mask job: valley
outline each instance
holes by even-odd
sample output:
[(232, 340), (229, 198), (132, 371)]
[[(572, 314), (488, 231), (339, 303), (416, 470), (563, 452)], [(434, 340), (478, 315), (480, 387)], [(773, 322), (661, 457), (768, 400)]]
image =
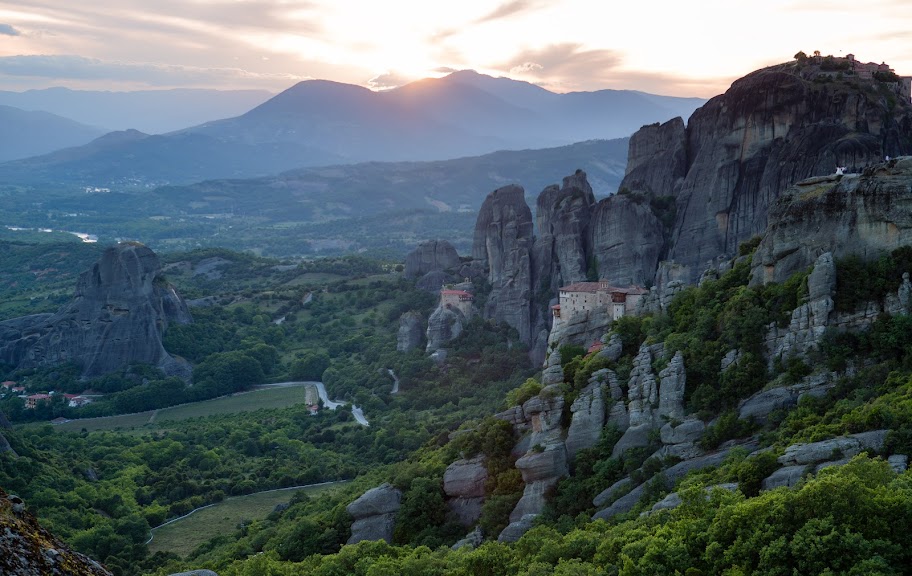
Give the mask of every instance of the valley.
[[(534, 85), (465, 71), (378, 91), (327, 81), (304, 81), (241, 115), (162, 135), (110, 134), (89, 145), (0, 165), (0, 193), (8, 226), (0, 231), (0, 528), (0, 572), (21, 559), (37, 574), (79, 565), (92, 574), (173, 576), (204, 569), (221, 576), (438, 575), (903, 575), (912, 560), (912, 197), (912, 84), (883, 65), (800, 52), (794, 59), (751, 72), (709, 101), (602, 92), (555, 94)], [(554, 148), (491, 151), (538, 138)], [(91, 231), (97, 242), (39, 229)], [(687, 112), (643, 124), (640, 113)], [(574, 141), (584, 130), (618, 139)], [(588, 126), (560, 128), (573, 117), (589, 118)], [(604, 102), (626, 97), (625, 114)], [(480, 155), (440, 160), (478, 147)]]

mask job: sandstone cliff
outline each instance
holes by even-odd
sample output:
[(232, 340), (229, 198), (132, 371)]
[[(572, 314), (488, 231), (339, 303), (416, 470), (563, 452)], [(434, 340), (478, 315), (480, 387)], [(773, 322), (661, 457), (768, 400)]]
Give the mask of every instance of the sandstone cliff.
[(406, 258), (404, 268), (404, 275), (408, 278), (419, 278), (431, 272), (442, 271), (458, 266), (460, 262), (459, 257), (454, 247), (447, 240), (431, 240), (420, 243)]
[(175, 289), (163, 279), (159, 258), (148, 248), (138, 243), (123, 243), (106, 250), (99, 261), (79, 277), (73, 299), (55, 314), (44, 314), (20, 318), (0, 323), (0, 361), (21, 368), (45, 366), (72, 361), (82, 366), (82, 377), (90, 378), (123, 368), (131, 363), (143, 363), (155, 365), (172, 374), (183, 374), (185, 369), (166, 352), (162, 344), (162, 335), (170, 322), (187, 323), (192, 320), (186, 305)]
[(472, 257), (486, 266), (488, 271), (487, 279), (492, 288), (484, 313), (485, 318), (503, 321), (517, 330), (522, 341), (527, 344), (533, 342), (531, 321), (533, 225), (531, 212), (525, 201), (523, 188), (512, 184), (492, 192), (485, 200), (479, 212), (474, 234)]
[[(912, 105), (892, 96), (887, 88), (874, 81), (846, 80), (823, 82), (804, 77), (805, 71), (794, 62), (762, 69), (734, 82), (728, 92), (712, 99), (692, 115), (683, 133), (678, 122), (644, 128), (632, 137), (627, 176), (621, 186), (656, 197), (675, 196), (677, 214), (668, 248), (668, 257), (684, 269), (680, 279), (692, 284), (717, 258), (735, 255), (739, 243), (765, 231), (768, 209), (789, 185), (804, 178), (835, 173), (835, 166), (858, 167), (912, 152)], [(686, 160), (682, 174), (682, 155)]]
[(903, 157), (886, 163), (879, 163), (859, 174), (805, 180), (787, 189), (771, 208), (768, 227), (753, 259), (751, 280), (754, 285), (783, 281), (796, 271), (807, 269), (823, 252), (831, 252), (836, 259), (853, 254), (869, 260), (904, 245), (912, 244), (912, 157)]

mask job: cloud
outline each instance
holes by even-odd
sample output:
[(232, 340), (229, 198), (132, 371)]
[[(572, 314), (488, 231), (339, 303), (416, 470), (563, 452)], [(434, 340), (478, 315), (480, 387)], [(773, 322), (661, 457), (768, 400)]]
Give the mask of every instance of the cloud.
[(368, 85), (371, 89), (378, 90), (387, 90), (399, 87), (412, 81), (413, 79), (405, 77), (394, 72), (385, 72), (368, 80)]
[(553, 84), (575, 86), (587, 83), (589, 79), (602, 75), (609, 71), (617, 68), (622, 62), (621, 53), (608, 49), (584, 49), (582, 45), (577, 43), (558, 43), (539, 49), (525, 50), (516, 55), (508, 62), (498, 67), (502, 70), (514, 74)]
[(525, 62), (511, 68), (510, 71), (511, 74), (533, 74), (543, 70), (543, 66), (537, 63), (533, 62)]
[(443, 66), (433, 69), (433, 72), (445, 74), (450, 74), (459, 71), (458, 69), (446, 66)]
[(489, 13), (475, 20), (474, 23), (478, 24), (506, 18), (522, 12), (530, 10), (536, 7), (537, 2), (530, 0), (512, 0), (499, 6)]
[(75, 80), (103, 80), (139, 83), (154, 86), (184, 85), (189, 86), (236, 81), (247, 83), (274, 83), (278, 80), (286, 82), (299, 81), (307, 78), (286, 74), (266, 74), (251, 72), (238, 68), (210, 68), (139, 62), (126, 62), (108, 61), (74, 55), (21, 55), (17, 56), (0, 57), (0, 74), (11, 76)]
[(17, 36), (21, 35), (21, 32), (12, 26), (7, 24), (0, 24), (0, 35)]

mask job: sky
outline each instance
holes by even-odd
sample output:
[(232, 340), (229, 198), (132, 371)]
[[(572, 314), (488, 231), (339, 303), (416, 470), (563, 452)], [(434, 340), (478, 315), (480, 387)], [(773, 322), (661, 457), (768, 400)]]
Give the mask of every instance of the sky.
[(123, 90), (177, 88), (266, 89), (276, 93), (302, 80), (319, 78), (383, 89), (461, 69), (529, 81), (557, 92), (606, 89), (632, 89), (667, 95), (709, 97), (724, 91), (734, 79), (764, 66), (790, 60), (798, 50), (837, 55), (852, 53), (864, 61), (888, 62), (900, 75), (912, 75), (912, 0), (652, 0), (647, 2), (604, 0), (73, 0), (0, 0), (0, 91), (60, 86), (85, 89)]

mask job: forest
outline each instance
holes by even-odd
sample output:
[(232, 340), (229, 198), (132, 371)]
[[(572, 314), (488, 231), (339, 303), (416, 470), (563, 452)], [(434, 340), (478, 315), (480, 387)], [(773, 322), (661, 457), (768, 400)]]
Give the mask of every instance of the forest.
[[(0, 455), (0, 486), (23, 497), (46, 527), (120, 574), (164, 574), (207, 566), (222, 575), (379, 574), (903, 574), (909, 562), (912, 498), (908, 473), (897, 473), (880, 457), (912, 451), (912, 319), (884, 314), (864, 332), (827, 332), (820, 349), (805, 359), (788, 358), (769, 369), (763, 355), (763, 327), (788, 322), (792, 310), (807, 298), (807, 271), (766, 287), (748, 287), (749, 257), (718, 278), (681, 291), (666, 312), (623, 318), (610, 329), (621, 338), (624, 353), (614, 362), (574, 345), (560, 348), (564, 379), (560, 387), (568, 406), (597, 369), (611, 368), (624, 382), (641, 342), (663, 342), (670, 353), (681, 351), (687, 368), (687, 407), (710, 424), (701, 445), (710, 451), (732, 439), (755, 438), (764, 450), (753, 456), (735, 448), (721, 465), (693, 472), (673, 486), (662, 475), (676, 461), (652, 456), (652, 446), (611, 457), (620, 432), (608, 426), (596, 446), (579, 452), (568, 475), (548, 495), (548, 505), (531, 530), (513, 545), (495, 541), (523, 490), (510, 425), (491, 415), (542, 393), (539, 376), (512, 328), (475, 319), (450, 346), (447, 363), (438, 366), (419, 350), (396, 352), (398, 318), (409, 309), (428, 314), (437, 300), (399, 275), (397, 263), (354, 258), (290, 264), (222, 250), (167, 255), (167, 264), (198, 263), (216, 257), (226, 261), (217, 280), (176, 265), (167, 275), (187, 297), (209, 299), (210, 305), (192, 308), (195, 323), (168, 329), (166, 347), (196, 364), (192, 386), (139, 365), (89, 383), (106, 398), (79, 410), (54, 405), (25, 414), (17, 399), (3, 399), (1, 409), (20, 424), (4, 434), (19, 457)], [(348, 410), (322, 410), (314, 417), (304, 405), (165, 422), (155, 427), (64, 433), (37, 421), (55, 416), (84, 417), (138, 411), (244, 391), (256, 383), (322, 379), (331, 396), (362, 406), (371, 426), (359, 426)], [(352, 481), (325, 497), (292, 497), (287, 508), (233, 527), (185, 556), (147, 550), (149, 529), (199, 506), (256, 491), (342, 479)], [(891, 429), (883, 453), (857, 456), (844, 466), (828, 468), (789, 489), (760, 490), (786, 446), (880, 428)], [(443, 471), (455, 460), (484, 454), (488, 477), (479, 525), (487, 539), (481, 546), (450, 549), (467, 531), (450, 516), (443, 490)], [(872, 262), (837, 260), (836, 307), (846, 310), (895, 290), (912, 261), (912, 250), (902, 249)], [(364, 491), (386, 481), (403, 492), (392, 541), (346, 545), (352, 520), (344, 507)], [(764, 424), (737, 418), (738, 401), (766, 387), (792, 384), (821, 369), (837, 371), (841, 378), (823, 397), (804, 397), (795, 409), (775, 411)], [(632, 511), (607, 520), (592, 521), (594, 496), (625, 476), (648, 484)], [(2, 374), (35, 389), (75, 390), (84, 386), (66, 368)], [(719, 361), (732, 347), (745, 351), (736, 369), (719, 374)], [(653, 513), (652, 506), (674, 490), (682, 505)], [(389, 369), (401, 379), (401, 392), (393, 395)], [(737, 491), (714, 487), (737, 481)]]

